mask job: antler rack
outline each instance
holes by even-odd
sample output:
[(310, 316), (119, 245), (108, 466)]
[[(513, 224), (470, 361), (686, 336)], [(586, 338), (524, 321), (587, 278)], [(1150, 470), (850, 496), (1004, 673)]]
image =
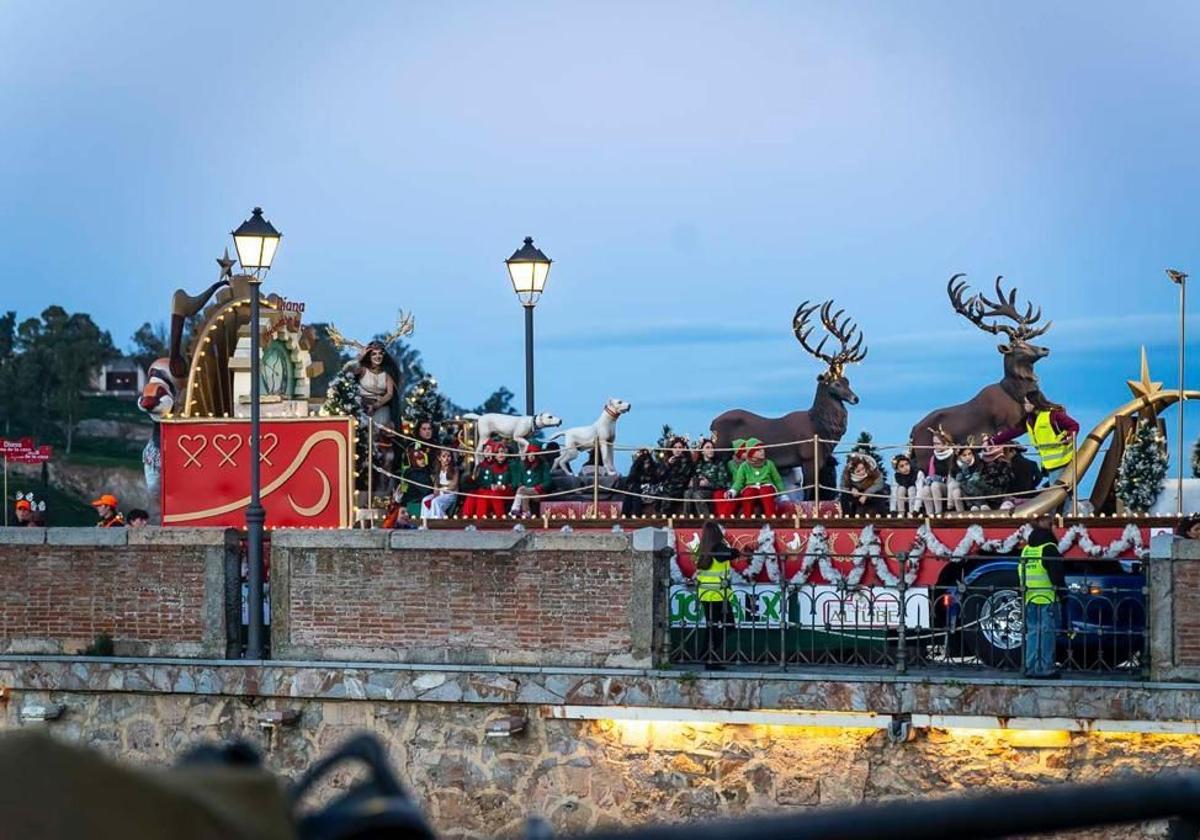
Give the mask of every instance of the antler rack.
[[(1035, 328), (1042, 315), (1041, 308), (1029, 303), (1024, 312), (1018, 310), (1016, 305), (1017, 289), (1005, 294), (1001, 286), (1002, 276), (996, 276), (995, 287), (997, 300), (992, 301), (979, 292), (964, 300), (963, 295), (970, 285), (962, 278), (966, 275), (961, 273), (951, 277), (948, 283), (947, 290), (953, 309), (982, 330), (994, 334), (1004, 333), (1013, 341), (1027, 341), (1043, 334), (1051, 327), (1052, 321)], [(995, 320), (987, 323), (986, 318), (1012, 320), (1016, 325), (1008, 325)]]
[[(411, 335), (415, 329), (415, 316), (400, 309), (396, 329), (378, 340), (385, 345), (390, 344), (397, 339)], [(333, 324), (329, 323), (326, 327), (326, 332), (331, 342), (338, 347), (348, 347), (359, 350), (365, 350), (367, 345), (357, 340), (349, 339), (342, 335)]]
[[(869, 348), (863, 347), (864, 335), (848, 316), (844, 316), (844, 308), (832, 313), (833, 300), (828, 300), (820, 304), (806, 301), (797, 308), (793, 321), (793, 330), (798, 341), (807, 352), (826, 363), (833, 374), (840, 376), (844, 365), (864, 361)], [(809, 322), (814, 313), (818, 314), (826, 334), (814, 348), (809, 339), (816, 325)], [(838, 341), (841, 348), (835, 353), (826, 353), (823, 348), (830, 337)]]

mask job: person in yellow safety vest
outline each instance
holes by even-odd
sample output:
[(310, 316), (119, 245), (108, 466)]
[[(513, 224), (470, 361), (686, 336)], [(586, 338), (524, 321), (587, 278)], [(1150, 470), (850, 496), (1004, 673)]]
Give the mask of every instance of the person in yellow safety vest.
[(1055, 657), (1058, 632), (1061, 625), (1061, 614), (1058, 594), (1064, 584), (1061, 556), (1053, 529), (1053, 517), (1048, 513), (1037, 518), (1026, 540), (1019, 563), (1019, 578), (1023, 597), (1024, 633), (1024, 669), (1026, 676), (1037, 678), (1054, 678), (1058, 676)]
[(741, 553), (729, 546), (719, 525), (711, 520), (703, 525), (697, 553), (695, 578), (697, 586), (697, 597), (704, 615), (707, 630), (704, 652), (705, 670), (725, 670), (722, 660), (727, 657), (726, 644), (726, 633), (728, 628), (734, 625), (734, 615), (733, 602), (735, 595), (731, 587), (731, 561)]
[(1079, 432), (1079, 424), (1067, 414), (1063, 407), (1049, 401), (1040, 391), (1035, 389), (1026, 394), (1022, 404), (1025, 415), (1022, 421), (989, 437), (985, 437), (985, 443), (1002, 446), (1026, 433), (1039, 454), (1044, 474), (1050, 483), (1056, 482), (1070, 465), (1074, 455), (1074, 438)]

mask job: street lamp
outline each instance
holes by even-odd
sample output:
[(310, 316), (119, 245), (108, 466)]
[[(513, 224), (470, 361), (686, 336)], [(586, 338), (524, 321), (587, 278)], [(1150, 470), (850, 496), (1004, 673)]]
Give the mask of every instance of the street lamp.
[(531, 416), (535, 415), (534, 400), (533, 334), (533, 310), (545, 287), (552, 261), (534, 245), (532, 237), (525, 237), (523, 246), (505, 261), (508, 273), (514, 290), (525, 309), (526, 414)]
[(1167, 269), (1166, 273), (1171, 280), (1179, 286), (1180, 295), (1179, 326), (1179, 395), (1178, 399), (1179, 411), (1177, 490), (1177, 515), (1182, 516), (1183, 510), (1183, 484), (1185, 452), (1184, 420), (1185, 390), (1184, 380), (1185, 368), (1186, 329), (1185, 324), (1186, 309), (1185, 307), (1187, 274), (1173, 269)]
[(263, 659), (263, 558), (262, 551), (265, 511), (261, 503), (260, 447), (261, 443), (260, 417), (261, 364), (260, 351), (260, 287), (263, 275), (270, 268), (282, 235), (263, 216), (261, 207), (254, 207), (250, 218), (243, 222), (232, 234), (242, 269), (247, 273), (251, 289), (250, 314), (251, 357), (250, 362), (250, 498), (246, 513), (248, 544), (248, 635), (246, 657), (252, 660)]

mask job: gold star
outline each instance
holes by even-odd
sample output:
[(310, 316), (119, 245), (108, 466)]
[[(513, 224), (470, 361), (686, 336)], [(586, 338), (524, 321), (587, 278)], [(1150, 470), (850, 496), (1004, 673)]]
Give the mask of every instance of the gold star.
[(1127, 383), (1133, 396), (1148, 401), (1150, 397), (1162, 391), (1162, 382), (1151, 382), (1146, 352), (1144, 346), (1141, 349), (1141, 371), (1140, 380), (1128, 380)]
[(232, 268), (236, 261), (230, 258), (226, 247), (223, 257), (216, 260), (221, 269), (219, 280), (223, 280), (228, 278), (232, 279)]

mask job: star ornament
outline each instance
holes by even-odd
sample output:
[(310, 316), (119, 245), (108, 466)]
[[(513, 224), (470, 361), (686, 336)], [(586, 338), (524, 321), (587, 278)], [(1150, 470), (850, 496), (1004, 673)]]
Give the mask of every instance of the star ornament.
[(1141, 372), (1139, 380), (1128, 380), (1127, 384), (1133, 396), (1146, 401), (1163, 390), (1161, 382), (1151, 381), (1146, 353), (1144, 345), (1141, 349)]
[(230, 257), (226, 247), (222, 258), (217, 258), (216, 261), (221, 269), (219, 280), (233, 277), (232, 269), (236, 261)]

